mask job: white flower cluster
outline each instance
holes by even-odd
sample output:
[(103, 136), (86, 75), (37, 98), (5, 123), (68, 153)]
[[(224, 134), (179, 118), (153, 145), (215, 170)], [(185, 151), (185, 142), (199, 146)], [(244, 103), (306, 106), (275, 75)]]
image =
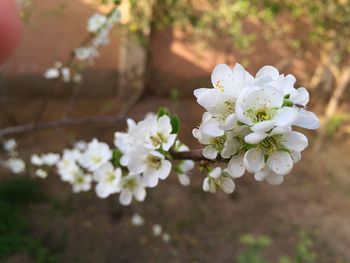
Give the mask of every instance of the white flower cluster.
[(118, 9), (114, 9), (108, 16), (102, 14), (96, 13), (88, 19), (87, 27), (87, 31), (95, 35), (92, 40), (88, 45), (76, 48), (75, 51), (75, 59), (82, 61), (87, 61), (92, 63), (95, 58), (99, 56), (98, 50), (101, 45), (105, 45), (109, 43), (108, 35), (114, 24), (120, 21), (121, 15), (120, 11)]
[[(95, 191), (98, 197), (102, 198), (106, 198), (112, 194), (120, 193), (119, 198), (120, 203), (124, 205), (129, 205), (134, 197), (137, 201), (143, 201), (146, 196), (146, 187), (156, 187), (159, 180), (165, 180), (169, 175), (172, 168), (169, 152), (171, 148), (175, 151), (183, 151), (189, 149), (177, 140), (177, 130), (175, 131), (172, 124), (172, 120), (175, 116), (171, 117), (165, 114), (160, 116), (149, 114), (145, 119), (137, 123), (131, 119), (128, 119), (128, 132), (116, 132), (115, 137), (115, 149), (110, 149), (109, 145), (94, 138), (89, 144), (82, 141), (76, 143), (72, 149), (65, 149), (61, 157), (59, 155), (50, 153), (39, 156), (35, 154), (31, 156), (31, 163), (40, 168), (36, 170), (35, 175), (41, 178), (45, 178), (49, 167), (55, 165), (58, 173), (62, 180), (71, 184), (74, 192), (89, 191), (92, 187), (92, 182), (96, 181)], [(190, 170), (194, 167), (193, 161), (188, 160), (184, 160), (179, 162), (174, 169), (178, 174), (180, 182), (184, 185), (188, 185), (190, 181), (187, 175)]]
[(198, 128), (193, 130), (194, 137), (205, 146), (203, 150), (203, 156), (213, 160), (219, 157), (230, 161), (226, 170), (214, 169), (204, 181), (203, 187), (205, 191), (215, 192), (217, 187), (221, 187), (226, 192), (234, 191), (234, 185), (229, 180), (228, 174), (234, 178), (241, 177), (247, 171), (254, 174), (256, 180), (261, 181), (265, 180), (269, 183), (277, 185), (282, 183), (285, 175), (291, 171), (294, 163), (298, 162), (301, 158), (301, 153), (308, 145), (308, 139), (302, 133), (291, 130), (293, 125), (309, 129), (315, 129), (319, 127), (319, 120), (315, 114), (305, 109), (309, 99), (309, 94), (305, 88), (301, 87), (296, 89), (294, 85), (296, 81), (295, 76), (279, 74), (278, 70), (271, 66), (264, 66), (257, 73), (255, 77), (251, 76), (241, 65), (236, 64), (233, 69), (226, 65), (220, 63), (214, 70), (211, 77), (213, 88), (201, 88), (194, 91), (197, 101), (206, 111), (203, 115), (202, 121)]
[(4, 163), (4, 167), (9, 169), (12, 173), (19, 174), (25, 171), (26, 166), (24, 161), (20, 158), (18, 156), (17, 147), (17, 143), (15, 139), (9, 139), (3, 143), (3, 148), (9, 157), (9, 159), (5, 162)]
[(38, 169), (34, 172), (35, 176), (36, 176), (43, 179), (47, 177), (48, 174), (47, 169), (57, 164), (57, 163), (60, 159), (60, 155), (59, 154), (51, 153), (47, 153), (39, 156), (38, 154), (33, 154), (31, 157), (31, 164), (35, 166), (41, 166), (43, 167)]
[(58, 61), (59, 62), (55, 62), (54, 66), (50, 68), (47, 69), (44, 74), (44, 78), (47, 79), (56, 79), (61, 78), (63, 82), (65, 82), (67, 83), (71, 81), (72, 78), (73, 82), (78, 82), (80, 76), (77, 72), (71, 79), (71, 73), (70, 68), (63, 66), (63, 64), (62, 63)]
[[(87, 31), (94, 36), (92, 38), (86, 45), (79, 47), (74, 50), (74, 57), (77, 61), (84, 62), (86, 61), (93, 65), (94, 59), (99, 56), (98, 48), (99, 49), (101, 45), (107, 45), (109, 42), (109, 33), (112, 28), (121, 18), (121, 14), (119, 10), (115, 8), (107, 15), (96, 13), (89, 18), (87, 24)], [(44, 76), (47, 79), (56, 79), (61, 78), (64, 82), (68, 82), (73, 81), (74, 83), (78, 83), (82, 81), (82, 75), (76, 70), (83, 67), (77, 65), (77, 67), (71, 68), (63, 66), (61, 62), (56, 62), (53, 67), (49, 68), (45, 71)]]
[[(115, 144), (120, 151), (122, 155), (120, 159), (120, 164), (128, 169), (129, 175), (122, 178), (125, 190), (120, 194), (120, 202), (124, 204), (130, 203), (133, 195), (139, 201), (144, 200), (146, 192), (143, 187), (155, 187), (158, 183), (159, 179), (164, 180), (169, 176), (172, 166), (171, 162), (166, 158), (166, 154), (174, 144), (177, 136), (173, 131), (169, 115), (164, 115), (159, 118), (155, 115), (150, 114), (143, 120), (137, 123), (128, 118), (128, 130), (126, 133), (118, 132), (115, 135)], [(130, 180), (134, 181), (133, 184)]]

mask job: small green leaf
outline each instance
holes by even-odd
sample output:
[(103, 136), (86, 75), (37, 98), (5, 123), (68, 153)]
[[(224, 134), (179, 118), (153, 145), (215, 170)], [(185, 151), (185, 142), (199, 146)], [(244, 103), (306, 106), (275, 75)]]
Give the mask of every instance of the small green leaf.
[(119, 149), (114, 149), (113, 151), (112, 158), (112, 162), (116, 167), (120, 167), (121, 166), (120, 161), (121, 158), (123, 154), (122, 153)]
[(157, 115), (158, 119), (159, 118), (165, 115), (170, 116), (169, 110), (167, 108), (163, 108), (163, 107), (159, 109)]
[(283, 106), (292, 107), (293, 106), (293, 102), (288, 99), (284, 99), (283, 102)]
[(180, 126), (180, 121), (177, 115), (173, 115), (171, 118), (172, 133), (175, 134), (177, 134), (179, 132)]
[(172, 90), (171, 88), (170, 95), (171, 100), (175, 101), (179, 100), (180, 96), (180, 92), (179, 89), (175, 88), (173, 88)]

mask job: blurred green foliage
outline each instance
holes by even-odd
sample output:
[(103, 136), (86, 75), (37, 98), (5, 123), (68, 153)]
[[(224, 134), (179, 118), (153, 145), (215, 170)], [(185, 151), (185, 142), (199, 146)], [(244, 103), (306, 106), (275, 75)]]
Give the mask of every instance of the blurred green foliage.
[(262, 254), (265, 248), (269, 247), (271, 244), (271, 240), (269, 237), (265, 236), (260, 236), (256, 238), (249, 234), (245, 234), (247, 235), (243, 235), (240, 239), (240, 243), (241, 243), (246, 246), (246, 248), (237, 258), (237, 262), (240, 263), (267, 263), (269, 262)]
[[(129, 0), (131, 11), (131, 18), (128, 25), (130, 30), (148, 36), (151, 30), (159, 30), (169, 26), (187, 29), (191, 28), (199, 36), (209, 42), (220, 42), (226, 39), (231, 39), (234, 47), (245, 49), (255, 40), (255, 32), (250, 32), (244, 25), (244, 21), (258, 21), (263, 25), (258, 28), (260, 33), (267, 38), (278, 38), (285, 39), (286, 34), (297, 33), (302, 23), (304, 30), (308, 30), (309, 38), (302, 37), (298, 40), (294, 35), (284, 42), (297, 49), (303, 48), (307, 45), (315, 45), (321, 48), (329, 48), (330, 45), (339, 54), (337, 58), (342, 58), (345, 53), (350, 53), (350, 48), (347, 41), (350, 37), (350, 5), (348, 0), (339, 0), (335, 1), (325, 0), (298, 0), (294, 1), (282, 0), (206, 0)], [(290, 20), (279, 20), (282, 15)]]
[(334, 114), (327, 123), (326, 126), (326, 130), (328, 135), (330, 136), (334, 136), (340, 129), (344, 123), (350, 120), (350, 114)]
[[(267, 236), (262, 235), (262, 236), (255, 237), (250, 234), (246, 234), (240, 237), (240, 243), (245, 245), (245, 249), (241, 252), (237, 258), (237, 263), (267, 263), (272, 262), (263, 255), (264, 252), (272, 243), (271, 239)], [(300, 231), (299, 238), (294, 250), (294, 255), (293, 259), (287, 256), (283, 256), (279, 258), (279, 263), (312, 263), (316, 262), (317, 254), (312, 250), (313, 246), (313, 241), (304, 231)]]
[(31, 256), (37, 263), (52, 263), (59, 262), (59, 256), (50, 249), (44, 246), (42, 241), (32, 237), (29, 232), (29, 226), (22, 213), (29, 204), (46, 201), (48, 199), (45, 193), (40, 188), (36, 181), (25, 177), (16, 177), (7, 179), (0, 182), (0, 259), (11, 254), (19, 252), (25, 252)]

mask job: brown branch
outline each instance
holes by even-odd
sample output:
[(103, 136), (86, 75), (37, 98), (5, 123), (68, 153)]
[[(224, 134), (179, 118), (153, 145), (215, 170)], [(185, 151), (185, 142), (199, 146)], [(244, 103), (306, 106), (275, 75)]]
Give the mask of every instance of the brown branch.
[(189, 160), (198, 161), (217, 162), (228, 162), (228, 160), (224, 159), (223, 158), (219, 156), (215, 159), (214, 160), (210, 160), (204, 157), (202, 153), (202, 149), (196, 149), (192, 150), (179, 152), (171, 151), (170, 153), (173, 159), (176, 160)]
[(97, 115), (95, 116), (90, 116), (74, 119), (66, 119), (44, 122), (32, 123), (4, 128), (5, 129), (0, 129), (0, 137), (3, 136), (15, 134), (23, 133), (36, 130), (53, 129), (65, 126), (73, 126), (89, 124), (98, 123), (115, 123), (126, 120), (127, 116), (123, 115), (110, 116), (106, 115)]
[(171, 152), (171, 156), (172, 156), (174, 160), (187, 160), (185, 159), (196, 161), (208, 160), (202, 154), (202, 149), (197, 149), (189, 151), (175, 152), (176, 151)]
[[(41, 119), (43, 115), (45, 110), (48, 106), (52, 98), (54, 91), (60, 86), (61, 82), (61, 78), (60, 77), (55, 79), (51, 89), (47, 92), (45, 97), (42, 101), (41, 106), (40, 104), (39, 109), (35, 115), (34, 120), (35, 122), (39, 122)], [(74, 106), (77, 98), (80, 92), (80, 87), (76, 88), (69, 103), (68, 110), (66, 111), (66, 115), (68, 115), (71, 110)], [(70, 53), (69, 57), (64, 66), (62, 67), (66, 67), (71, 69), (74, 64), (75, 60), (75, 55), (74, 48)], [(86, 46), (87, 44), (93, 40), (96, 35), (97, 34), (88, 33), (85, 38), (81, 41), (78, 47)], [(106, 15), (108, 18), (115, 11), (116, 7), (113, 7)]]

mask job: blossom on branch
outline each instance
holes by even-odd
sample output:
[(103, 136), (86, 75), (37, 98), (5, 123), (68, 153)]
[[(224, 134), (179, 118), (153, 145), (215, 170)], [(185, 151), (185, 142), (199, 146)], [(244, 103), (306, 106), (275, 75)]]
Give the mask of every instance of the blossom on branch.
[[(308, 145), (308, 138), (301, 133), (292, 130), (293, 125), (309, 129), (315, 129), (319, 127), (319, 120), (315, 114), (304, 109), (309, 99), (309, 94), (305, 88), (294, 88), (295, 78), (291, 75), (280, 75), (278, 70), (271, 66), (263, 66), (254, 77), (244, 70), (242, 66), (238, 64), (232, 69), (225, 65), (219, 64), (212, 73), (212, 89), (201, 88), (194, 91), (198, 103), (205, 108), (201, 124), (193, 130), (193, 135), (200, 143), (204, 145), (203, 154), (207, 159), (215, 160), (219, 155), (225, 159), (229, 159), (227, 171), (235, 178), (242, 177), (246, 170), (255, 175), (255, 179), (259, 181), (265, 180), (269, 183), (274, 185), (282, 183), (285, 175), (291, 172), (294, 163), (301, 159), (301, 153)], [(206, 191), (215, 192), (220, 176), (219, 170), (215, 168), (205, 180), (203, 186)]]

